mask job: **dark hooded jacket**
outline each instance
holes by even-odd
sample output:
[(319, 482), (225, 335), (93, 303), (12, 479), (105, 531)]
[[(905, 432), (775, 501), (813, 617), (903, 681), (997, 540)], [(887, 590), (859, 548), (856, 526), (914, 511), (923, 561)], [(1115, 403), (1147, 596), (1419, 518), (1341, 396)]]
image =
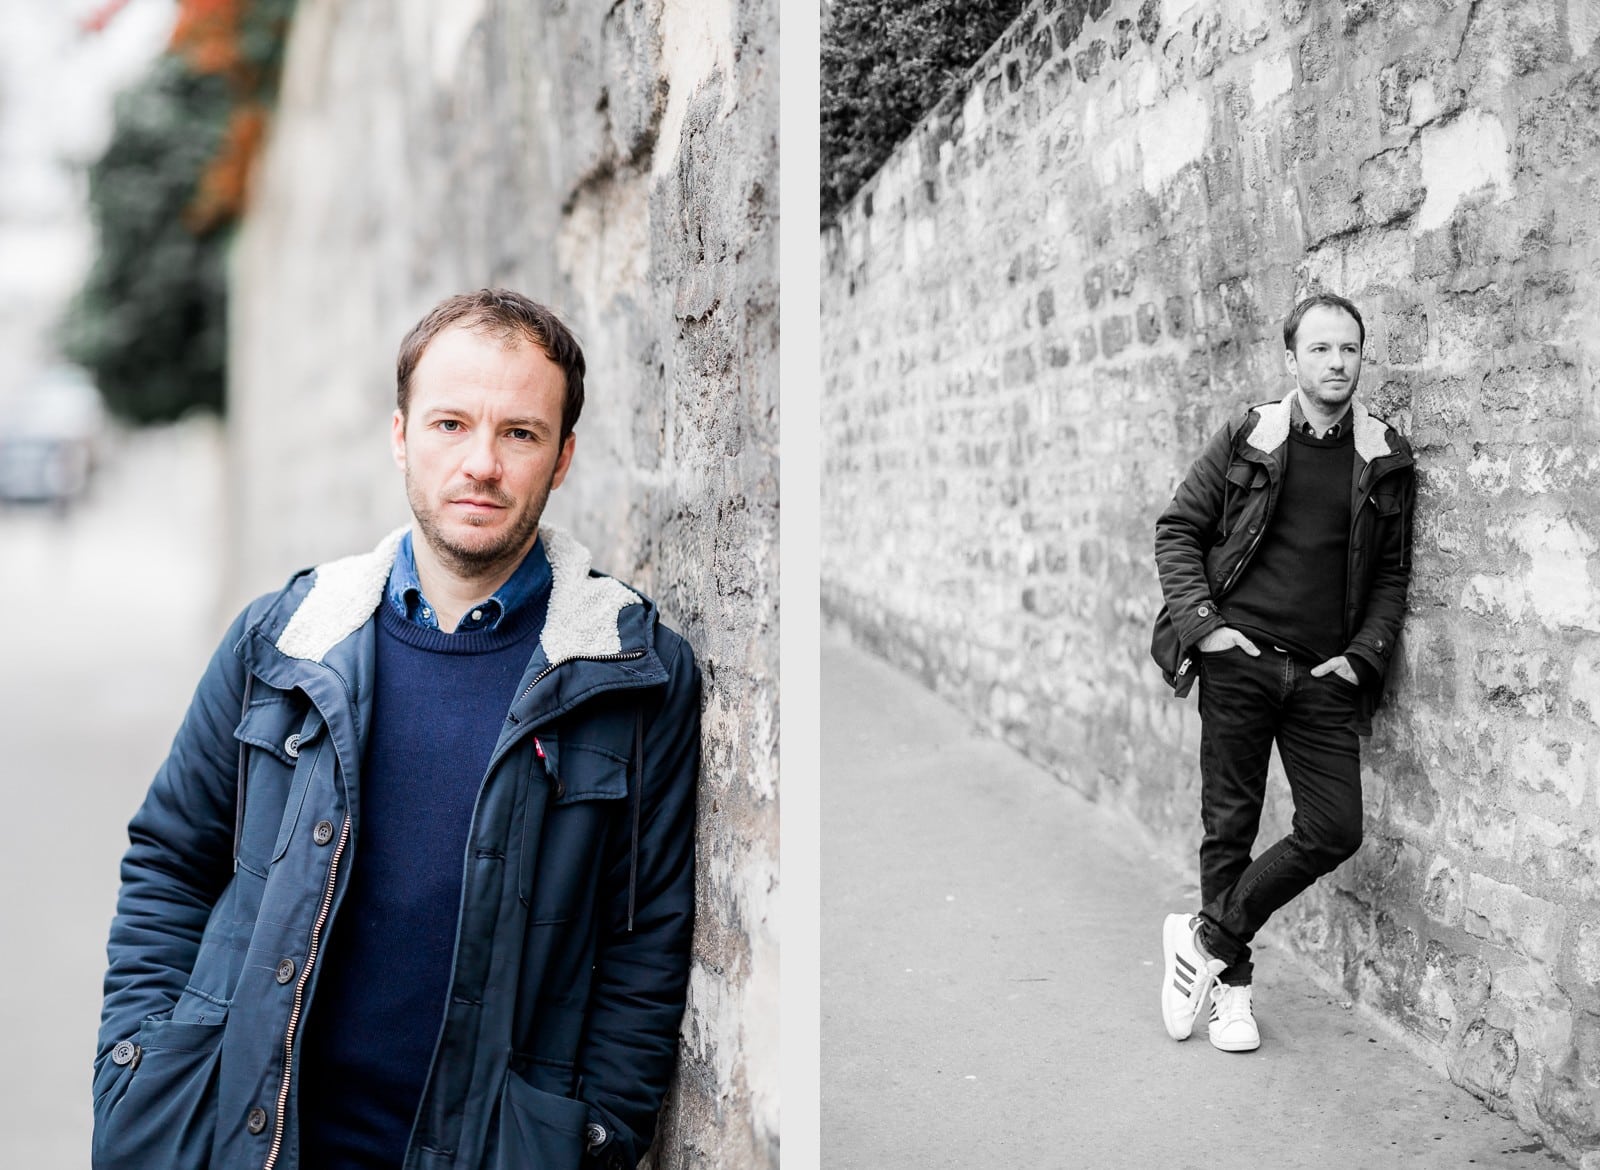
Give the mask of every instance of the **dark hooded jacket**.
[[(479, 789), (469, 836), (450, 993), (404, 1167), (632, 1168), (649, 1146), (673, 1068), (690, 964), (700, 676), (686, 642), (658, 622), (655, 606), (619, 582), (591, 571), (587, 550), (557, 529), (541, 526), (553, 576), (546, 622)], [(310, 569), (245, 609), (212, 659), (169, 754), (129, 828), (95, 1064), (93, 1165), (101, 1170), (214, 1170), (315, 1165), (298, 1151), (296, 1083), (300, 1025), (317, 993), (319, 948), (327, 938), (361, 842), (360, 763), (371, 714), (374, 619), (401, 534), (396, 531), (373, 551)]]
[[(1164, 599), (1152, 636), (1152, 654), (1178, 696), (1186, 695), (1193, 684), (1196, 647), (1211, 631), (1226, 625), (1224, 600), (1245, 573), (1272, 517), (1285, 470), (1293, 391), (1283, 400), (1256, 406), (1212, 436), (1156, 522), (1155, 559)], [(1411, 567), (1412, 519), (1415, 491), (1414, 458), (1404, 437), (1357, 402), (1352, 403), (1354, 447), (1344, 623), (1345, 656), (1360, 660), (1375, 681), (1363, 690), (1361, 731), (1370, 730), (1370, 716), (1379, 701), (1405, 612)]]

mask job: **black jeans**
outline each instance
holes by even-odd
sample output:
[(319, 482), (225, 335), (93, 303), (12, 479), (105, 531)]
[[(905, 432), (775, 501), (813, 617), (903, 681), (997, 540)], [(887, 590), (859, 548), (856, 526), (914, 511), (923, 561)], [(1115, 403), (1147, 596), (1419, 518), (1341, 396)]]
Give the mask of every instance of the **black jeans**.
[[(1268, 917), (1354, 853), (1361, 843), (1362, 819), (1358, 734), (1354, 731), (1358, 689), (1333, 674), (1311, 677), (1312, 664), (1263, 643), (1257, 658), (1237, 648), (1199, 656), (1203, 841), (1200, 850), (1203, 940), (1212, 953), (1231, 964), (1218, 978), (1231, 985), (1250, 984), (1253, 973), (1249, 943)], [(1251, 859), (1263, 804), (1270, 753), (1276, 739), (1294, 804), (1291, 833)]]

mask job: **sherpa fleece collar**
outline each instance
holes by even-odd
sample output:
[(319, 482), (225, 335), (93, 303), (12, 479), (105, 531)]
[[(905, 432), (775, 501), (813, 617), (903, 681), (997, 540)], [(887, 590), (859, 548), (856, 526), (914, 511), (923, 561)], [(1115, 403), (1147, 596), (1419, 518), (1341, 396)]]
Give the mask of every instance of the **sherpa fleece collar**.
[[(591, 554), (582, 544), (563, 530), (543, 523), (539, 526), (552, 572), (551, 594), (540, 642), (551, 664), (572, 658), (616, 654), (622, 649), (618, 616), (626, 606), (644, 603), (642, 598), (620, 582), (606, 576), (590, 576)], [(388, 534), (372, 551), (324, 563), (316, 568), (314, 582), (277, 639), (276, 648), (289, 657), (318, 662), (336, 645), (366, 622), (381, 601), (405, 526)]]
[[(1297, 391), (1292, 389), (1281, 401), (1256, 408), (1259, 421), (1247, 438), (1247, 444), (1267, 454), (1275, 451), (1288, 440), (1293, 399)], [(1352, 408), (1354, 445), (1357, 453), (1365, 462), (1370, 463), (1392, 453), (1386, 437), (1387, 425), (1370, 414), (1359, 400), (1352, 400)]]

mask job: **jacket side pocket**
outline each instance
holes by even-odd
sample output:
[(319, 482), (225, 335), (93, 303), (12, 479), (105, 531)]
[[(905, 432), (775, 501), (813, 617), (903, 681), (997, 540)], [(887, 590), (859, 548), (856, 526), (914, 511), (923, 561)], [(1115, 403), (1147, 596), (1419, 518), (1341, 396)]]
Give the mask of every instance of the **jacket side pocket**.
[(536, 1089), (514, 1072), (508, 1071), (500, 1109), (497, 1150), (489, 1165), (499, 1170), (539, 1167), (543, 1170), (579, 1170), (585, 1149), (585, 1129), (589, 1116), (588, 1107), (581, 1101)]
[(126, 1066), (117, 1067), (118, 1074), (96, 1099), (92, 1154), (93, 1170), (142, 1170), (159, 1165), (164, 1170), (203, 1170), (208, 1166), (215, 1132), (217, 1073), (225, 1021), (197, 1023), (160, 1019), (146, 1021), (132, 1041), (138, 1056)]

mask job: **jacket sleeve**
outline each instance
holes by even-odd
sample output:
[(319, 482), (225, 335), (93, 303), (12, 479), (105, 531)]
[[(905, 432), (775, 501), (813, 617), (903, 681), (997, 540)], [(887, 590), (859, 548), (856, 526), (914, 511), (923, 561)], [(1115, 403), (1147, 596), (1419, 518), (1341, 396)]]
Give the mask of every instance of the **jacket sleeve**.
[(244, 667), (233, 651), (246, 623), (243, 613), (223, 640), (204, 673), (168, 755), (128, 828), (129, 847), (121, 863), (121, 885), (108, 943), (108, 963), (95, 1065), (97, 1086), (111, 1050), (119, 1041), (133, 1038), (146, 1018), (169, 1013), (181, 994), (197, 956), (200, 940), (215, 902), (230, 879), (236, 793), (237, 744), (232, 735), (240, 716)]
[(1390, 517), (1379, 516), (1373, 526), (1370, 554), (1373, 559), (1373, 574), (1366, 601), (1362, 624), (1352, 637), (1345, 656), (1366, 664), (1375, 680), (1374, 689), (1378, 693), (1396, 647), (1406, 608), (1411, 569), (1415, 494), (1415, 470), (1410, 466), (1393, 474), (1400, 476), (1400, 490), (1395, 494), (1396, 510)]
[[(609, 859), (603, 889), (607, 902), (593, 978), (589, 1021), (578, 1055), (579, 1092), (610, 1136), (596, 1156), (603, 1167), (632, 1170), (649, 1147), (676, 1062), (678, 1036), (686, 1000), (695, 905), (695, 820), (700, 751), (700, 672), (685, 641), (670, 634), (675, 645), (667, 663), (669, 682), (658, 707), (647, 713), (643, 731), (643, 776), (639, 807), (637, 873), (630, 883), (630, 833), (620, 834), (620, 846)], [(631, 931), (629, 927), (629, 884), (635, 890)], [(635, 811), (630, 797), (627, 816)]]
[(1225, 426), (1213, 435), (1176, 489), (1173, 499), (1157, 520), (1155, 530), (1155, 560), (1165, 603), (1182, 647), (1194, 647), (1209, 633), (1225, 624), (1218, 611), (1205, 570), (1205, 556), (1216, 540), (1224, 506), (1226, 477), (1233, 446), (1233, 427)]

